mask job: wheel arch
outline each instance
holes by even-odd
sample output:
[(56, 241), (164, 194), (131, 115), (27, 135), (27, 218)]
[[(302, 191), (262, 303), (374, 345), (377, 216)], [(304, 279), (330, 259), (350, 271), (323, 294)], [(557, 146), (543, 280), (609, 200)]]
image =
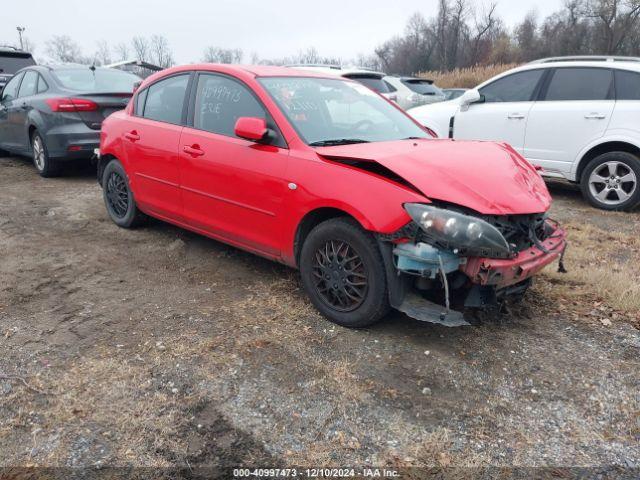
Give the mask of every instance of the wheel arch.
[(621, 151), (633, 154), (640, 157), (640, 146), (637, 145), (626, 140), (607, 140), (609, 141), (602, 142), (590, 148), (581, 156), (576, 169), (576, 181), (579, 183), (581, 179), (584, 169), (591, 160), (602, 154), (615, 151)]
[(111, 154), (104, 154), (106, 155), (101, 155), (97, 163), (97, 167), (96, 172), (98, 183), (102, 184), (102, 178), (104, 170), (109, 163), (114, 160), (118, 160), (116, 156)]
[(325, 207), (319, 207), (307, 212), (299, 222), (295, 232), (293, 250), (295, 266), (299, 266), (299, 258), (304, 242), (311, 231), (318, 225), (323, 222), (331, 219), (344, 217), (352, 219), (364, 228), (363, 223), (352, 214), (340, 208), (327, 206)]

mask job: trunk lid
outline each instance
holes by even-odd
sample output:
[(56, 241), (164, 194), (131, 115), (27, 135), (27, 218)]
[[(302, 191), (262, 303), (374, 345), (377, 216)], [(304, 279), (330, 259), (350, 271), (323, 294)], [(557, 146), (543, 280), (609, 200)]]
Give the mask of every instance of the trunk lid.
[(132, 93), (88, 93), (73, 96), (76, 98), (92, 101), (98, 106), (97, 110), (83, 111), (78, 111), (78, 114), (88, 127), (95, 130), (100, 130), (103, 120), (111, 114), (117, 111), (124, 109), (132, 96)]

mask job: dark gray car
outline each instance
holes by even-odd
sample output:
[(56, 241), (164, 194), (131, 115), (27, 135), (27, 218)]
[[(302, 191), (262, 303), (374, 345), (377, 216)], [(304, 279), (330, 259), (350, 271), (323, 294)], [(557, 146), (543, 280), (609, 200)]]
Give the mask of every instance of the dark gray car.
[(16, 154), (33, 156), (34, 164), (40, 175), (46, 177), (55, 175), (62, 161), (78, 159), (90, 159), (98, 146), (102, 121), (113, 112), (125, 108), (140, 78), (130, 73), (114, 69), (73, 65), (59, 66), (34, 66), (22, 69), (7, 83), (0, 97), (0, 149)]

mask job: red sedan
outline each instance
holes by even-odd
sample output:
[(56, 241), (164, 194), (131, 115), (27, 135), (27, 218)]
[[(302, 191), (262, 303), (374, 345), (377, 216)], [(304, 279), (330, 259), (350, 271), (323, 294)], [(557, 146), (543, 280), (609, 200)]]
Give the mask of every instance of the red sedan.
[(108, 214), (120, 227), (133, 227), (152, 216), (299, 269), (305, 289), (314, 305), (329, 319), (344, 326), (362, 327), (381, 319), (392, 306), (417, 319), (452, 325), (466, 324), (464, 312), (523, 294), (535, 273), (561, 256), (565, 246), (565, 232), (546, 216), (551, 200), (540, 174), (508, 145), (484, 142), (465, 142), (435, 139), (401, 109), (357, 82), (289, 68), (236, 66), (206, 64), (182, 66), (159, 72), (144, 81), (125, 110), (112, 114), (103, 122), (98, 173)]

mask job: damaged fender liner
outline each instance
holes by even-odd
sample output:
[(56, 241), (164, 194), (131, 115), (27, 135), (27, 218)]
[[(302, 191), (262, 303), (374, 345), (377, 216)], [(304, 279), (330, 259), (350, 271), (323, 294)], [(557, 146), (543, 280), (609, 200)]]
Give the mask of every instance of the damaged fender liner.
[(499, 288), (515, 284), (533, 276), (547, 265), (560, 258), (566, 246), (566, 232), (559, 227), (548, 238), (540, 243), (548, 253), (546, 253), (536, 246), (520, 251), (517, 256), (511, 259), (501, 259), (469, 257), (466, 264), (460, 266), (460, 270), (465, 273), (475, 284), (495, 286)]

